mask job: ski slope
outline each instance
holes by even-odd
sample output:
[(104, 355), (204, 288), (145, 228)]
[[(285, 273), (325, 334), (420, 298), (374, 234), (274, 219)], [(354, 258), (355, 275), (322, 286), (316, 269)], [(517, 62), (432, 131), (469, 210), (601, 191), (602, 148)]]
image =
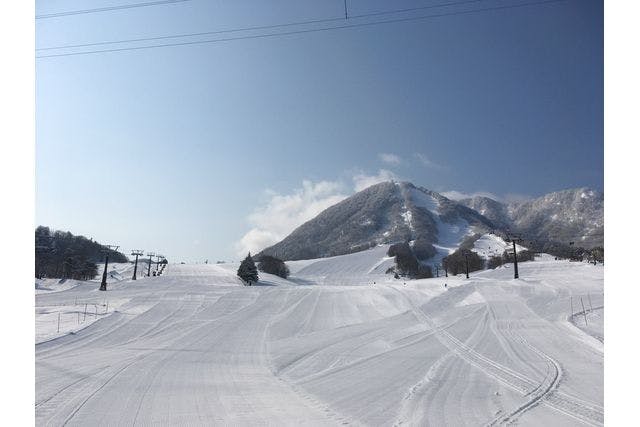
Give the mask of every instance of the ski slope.
[(407, 281), (385, 278), (378, 267), (385, 263), (386, 247), (329, 259), (292, 262), (292, 281), (263, 274), (258, 286), (245, 287), (235, 275), (235, 265), (168, 265), (162, 277), (114, 281), (107, 292), (98, 292), (96, 283), (36, 295), (36, 308), (68, 305), (77, 300), (100, 303), (117, 300), (119, 305), (83, 328), (36, 343), (36, 425), (44, 425), (464, 425), (603, 425), (603, 343), (592, 330), (580, 326), (580, 315), (571, 316), (571, 303), (590, 297), (593, 307), (586, 315), (602, 317), (603, 267), (548, 259), (520, 264), (520, 280), (512, 280), (513, 270), (507, 266), (475, 274), (467, 281), (463, 276)]
[(418, 189), (414, 188), (409, 191), (416, 206), (426, 209), (431, 213), (435, 221), (438, 232), (438, 243), (433, 245), (437, 249), (437, 254), (434, 258), (434, 262), (439, 263), (446, 256), (454, 252), (460, 245), (466, 236), (473, 234), (473, 229), (466, 220), (460, 219), (454, 222), (445, 222), (441, 219), (438, 211), (439, 203), (432, 195), (429, 195)]
[[(500, 237), (494, 234), (487, 233), (482, 235), (479, 239), (475, 241), (473, 246), (472, 251), (477, 253), (481, 257), (487, 259), (493, 256), (502, 256), (505, 251), (512, 251), (512, 244), (506, 242)], [(527, 249), (526, 248), (516, 243), (516, 251), (519, 252)]]

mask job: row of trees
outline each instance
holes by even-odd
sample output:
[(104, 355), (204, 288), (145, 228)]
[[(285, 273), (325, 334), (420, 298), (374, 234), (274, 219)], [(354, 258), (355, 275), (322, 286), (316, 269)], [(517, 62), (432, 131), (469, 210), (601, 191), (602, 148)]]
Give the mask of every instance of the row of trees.
[(550, 254), (559, 259), (568, 259), (574, 261), (587, 261), (604, 263), (604, 247), (600, 246), (588, 249), (572, 243), (568, 244), (550, 241), (531, 241), (528, 245), (531, 251)]
[[(510, 263), (514, 263), (514, 254), (510, 251), (506, 251), (500, 256), (494, 256), (490, 257), (487, 261), (487, 269), (494, 269), (502, 265)], [(519, 262), (533, 261), (535, 257), (535, 253), (526, 249), (521, 251), (517, 252), (517, 258)]]
[(467, 249), (458, 249), (458, 250), (442, 259), (442, 267), (450, 274), (455, 275), (467, 272), (467, 267), (469, 272), (483, 270), (485, 265), (484, 261), (477, 253)]
[[(40, 226), (35, 229), (35, 278), (64, 278), (80, 280), (86, 280), (94, 278), (98, 272), (97, 263), (104, 258), (104, 247), (97, 242), (82, 236), (76, 236), (68, 232), (52, 230), (48, 227)], [(110, 262), (128, 262), (127, 256), (115, 251), (110, 251)]]
[[(476, 253), (467, 248), (460, 248), (451, 254), (443, 258), (441, 267), (449, 274), (454, 275), (483, 270), (486, 268), (493, 269), (505, 264), (514, 262), (514, 255), (510, 252), (506, 251), (500, 256), (493, 256), (486, 261)], [(411, 247), (408, 243), (400, 243), (389, 246), (388, 256), (395, 256), (395, 267), (388, 268), (387, 273), (393, 273), (398, 278), (402, 276), (414, 279), (427, 278), (433, 277), (432, 270), (427, 266), (420, 263)], [(535, 253), (527, 250), (523, 250), (517, 254), (518, 262), (533, 261)]]
[[(514, 255), (512, 251), (506, 251), (501, 255), (491, 257), (485, 262), (477, 253), (465, 248), (461, 248), (443, 259), (442, 266), (449, 274), (456, 275), (465, 272), (468, 264), (469, 272), (486, 269), (494, 269), (505, 264), (510, 264), (514, 263)], [(548, 253), (560, 259), (567, 259), (577, 261), (587, 261), (595, 263), (600, 262), (604, 262), (604, 247), (599, 247), (588, 249), (550, 242), (538, 244), (542, 252)], [(536, 253), (532, 250), (523, 250), (517, 252), (517, 258), (518, 262), (534, 261)]]
[[(494, 269), (502, 265), (514, 262), (514, 254), (510, 251), (506, 251), (500, 256), (492, 256), (486, 261), (466, 246), (464, 246), (442, 259), (442, 267), (446, 272), (453, 275), (482, 270), (486, 268)], [(431, 268), (421, 263), (416, 252), (421, 254), (427, 249), (421, 245), (413, 247), (407, 242), (393, 244), (389, 247), (387, 255), (395, 258), (395, 266), (388, 269), (386, 273), (393, 273), (396, 278), (403, 277), (414, 279), (431, 278), (433, 274)], [(286, 279), (290, 274), (288, 266), (281, 259), (267, 255), (260, 256), (257, 267), (250, 253), (240, 264), (237, 274), (245, 283), (250, 286), (259, 280), (258, 271), (276, 275)], [(584, 257), (593, 262), (604, 262), (604, 249), (600, 247), (588, 250), (557, 245), (555, 246), (545, 246), (549, 253), (556, 256), (560, 254), (565, 258), (574, 259), (579, 256), (581, 261)], [(517, 253), (518, 262), (534, 261), (535, 252), (528, 250), (523, 250)]]
[(259, 257), (258, 265), (257, 267), (250, 253), (241, 263), (238, 269), (237, 274), (243, 281), (246, 285), (250, 286), (259, 280), (258, 270), (266, 273), (275, 275), (286, 279), (290, 273), (289, 269), (282, 259), (267, 255), (263, 255)]
[[(387, 270), (387, 273), (393, 273), (397, 279), (400, 276), (407, 277), (413, 279), (431, 278), (433, 275), (430, 267), (424, 265), (419, 261), (414, 249), (406, 242), (391, 245), (388, 250), (387, 255), (391, 257), (395, 257), (395, 266)], [(416, 249), (421, 252), (424, 247), (420, 247)]]

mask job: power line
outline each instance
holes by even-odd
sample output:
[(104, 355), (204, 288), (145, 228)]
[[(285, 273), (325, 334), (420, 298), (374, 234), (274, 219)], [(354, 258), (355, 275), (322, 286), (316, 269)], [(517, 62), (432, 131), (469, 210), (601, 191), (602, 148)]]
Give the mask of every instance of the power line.
[[(86, 51), (36, 56), (36, 59), (58, 57), (114, 52), (141, 50), (147, 49), (204, 44), (242, 40), (265, 38), (319, 32), (351, 28), (364, 27), (383, 24), (407, 22), (442, 17), (470, 14), (481, 12), (511, 9), (545, 4), (558, 3), (568, 0), (544, 0), (511, 5), (499, 6), (463, 11), (434, 14), (386, 20), (329, 27), (300, 30), (285, 32), (252, 35), (233, 37), (218, 39), (172, 43), (144, 46), (118, 48)], [(127, 41), (120, 41), (123, 43)]]
[(391, 10), (393, 11), (385, 11), (373, 12), (364, 14), (356, 15), (351, 15), (350, 18), (359, 18), (392, 14), (403, 13), (421, 10), (424, 10), (442, 7), (458, 5), (470, 4), (484, 2), (489, 0), (466, 0), (460, 1), (446, 3), (434, 4), (423, 6), (410, 8)]
[(83, 14), (106, 12), (125, 9), (137, 8), (170, 4), (190, 1), (192, 0), (163, 0), (161, 1), (156, 1), (140, 3), (129, 4), (99, 8), (76, 10), (45, 14), (37, 15), (36, 14), (35, 19), (43, 19), (60, 17)]
[[(35, 51), (56, 50), (70, 48), (76, 48), (136, 42), (141, 42), (201, 36), (260, 30), (283, 28), (294, 26), (343, 21), (347, 19), (346, 2), (345, 3), (345, 18), (330, 18), (299, 21), (281, 24), (243, 27), (234, 29), (199, 32), (165, 36), (161, 36), (151, 37), (98, 42), (81, 44), (56, 46), (39, 48)], [(462, 5), (472, 3), (484, 2), (489, 0), (462, 0), (437, 4), (423, 7), (407, 9), (403, 9), (352, 16), (349, 18), (354, 19), (380, 15), (401, 13), (423, 9)]]
[(326, 19), (322, 19), (303, 21), (281, 24), (247, 27), (234, 29), (211, 31), (165, 36), (161, 36), (145, 38), (129, 39), (113, 41), (107, 41), (82, 44), (57, 46), (41, 48), (36, 49), (36, 51), (53, 50), (96, 46), (114, 44), (151, 41), (179, 38), (183, 38), (199, 36), (220, 34), (258, 30), (273, 29), (293, 26), (332, 22), (345, 20), (343, 18), (330, 18)]

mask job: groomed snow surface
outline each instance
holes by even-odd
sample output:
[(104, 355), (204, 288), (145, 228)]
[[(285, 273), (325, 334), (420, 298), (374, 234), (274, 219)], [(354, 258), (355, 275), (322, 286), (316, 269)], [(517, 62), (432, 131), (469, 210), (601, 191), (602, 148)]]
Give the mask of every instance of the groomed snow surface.
[[(514, 281), (512, 266), (476, 273), (467, 281), (463, 276), (410, 281), (394, 280), (382, 274), (388, 261), (383, 247), (355, 255), (291, 263), (291, 281), (263, 274), (259, 286), (244, 287), (235, 275), (236, 265), (168, 265), (163, 276), (139, 279), (112, 278), (107, 292), (98, 291), (99, 282), (89, 282), (63, 290), (37, 293), (35, 311), (47, 309), (46, 318), (39, 314), (36, 329), (36, 425), (390, 425), (491, 425), (560, 426), (603, 425), (603, 335), (600, 326), (603, 313), (603, 267), (548, 259), (519, 264), (521, 278)], [(78, 326), (76, 310), (86, 302), (100, 309), (91, 323)], [(70, 316), (71, 328), (58, 333), (56, 307)], [(587, 326), (581, 304), (586, 304)]]

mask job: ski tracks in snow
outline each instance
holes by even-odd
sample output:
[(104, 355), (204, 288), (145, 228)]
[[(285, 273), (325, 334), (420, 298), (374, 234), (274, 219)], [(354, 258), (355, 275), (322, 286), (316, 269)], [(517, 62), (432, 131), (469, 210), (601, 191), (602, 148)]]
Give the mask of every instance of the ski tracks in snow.
[[(558, 348), (567, 338), (556, 325), (537, 316), (518, 292), (524, 288), (496, 280), (473, 280), (433, 298), (425, 298), (420, 288), (399, 286), (351, 287), (315, 286), (233, 287), (222, 273), (209, 267), (194, 272), (185, 268), (185, 274), (145, 280), (123, 291), (130, 299), (128, 313), (117, 313), (95, 323), (78, 334), (36, 346), (36, 424), (75, 425), (136, 424), (335, 425), (434, 425), (470, 423), (496, 425), (554, 420), (597, 426), (603, 425), (603, 407), (587, 400), (598, 399), (599, 377), (579, 377), (600, 363), (599, 355), (577, 356), (582, 347), (572, 351)], [(484, 297), (459, 307), (454, 303), (476, 291)], [(593, 393), (583, 385), (594, 384)]]
[[(566, 415), (587, 425), (600, 426), (605, 422), (602, 408), (565, 393), (557, 392), (562, 376), (562, 369), (559, 362), (531, 344), (522, 335), (511, 332), (510, 342), (515, 343), (528, 350), (530, 356), (534, 355), (545, 362), (548, 367), (543, 379), (539, 381), (493, 360), (476, 351), (469, 343), (482, 334), (488, 333), (487, 325), (495, 323), (495, 316), (488, 303), (485, 304), (487, 309), (482, 318), (472, 333), (463, 343), (447, 330), (450, 325), (440, 326), (424, 312), (422, 308), (417, 306), (406, 296), (416, 317), (429, 326), (434, 332), (437, 338), (449, 351), (429, 367), (426, 376), (408, 391), (396, 421), (395, 425), (401, 425), (413, 422), (423, 411), (415, 406), (419, 404), (418, 395), (425, 390), (452, 359), (453, 354), (501, 384), (515, 391), (526, 398), (525, 402), (506, 413), (502, 412), (487, 424), (491, 426), (513, 422), (527, 411), (542, 403)], [(526, 361), (517, 360), (521, 363)]]

